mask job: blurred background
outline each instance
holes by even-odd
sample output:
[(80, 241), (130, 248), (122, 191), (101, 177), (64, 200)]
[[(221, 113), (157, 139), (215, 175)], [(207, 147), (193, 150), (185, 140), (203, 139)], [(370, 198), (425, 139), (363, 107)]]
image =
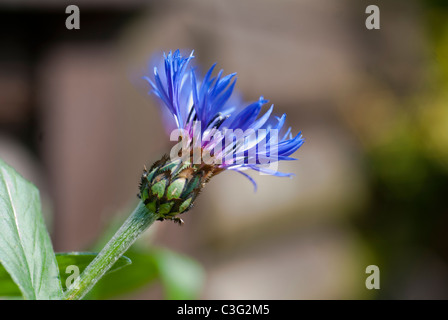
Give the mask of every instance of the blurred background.
[[(189, 297), (204, 299), (448, 299), (448, 93), (448, 1), (440, 0), (361, 1), (357, 0), (268, 0), (108, 1), (4, 0), (0, 4), (0, 157), (38, 186), (56, 251), (83, 251), (96, 249), (136, 205), (137, 184), (143, 167), (157, 160), (172, 147), (162, 125), (157, 102), (133, 84), (136, 75), (145, 70), (151, 56), (164, 50), (194, 49), (198, 64), (205, 69), (215, 62), (227, 73), (238, 72), (237, 86), (247, 101), (255, 101), (261, 95), (270, 100), (278, 114), (286, 113), (294, 134), (301, 130), (307, 141), (295, 154), (299, 161), (280, 164), (280, 170), (297, 174), (293, 179), (254, 175), (259, 187), (255, 194), (250, 181), (230, 171), (213, 178), (197, 201), (194, 209), (182, 217), (186, 223), (182, 227), (170, 222), (156, 223), (137, 244), (141, 253), (155, 247), (188, 257), (189, 267), (174, 261), (176, 283), (189, 283), (193, 295), (167, 294), (166, 281), (150, 276), (150, 265), (139, 269), (138, 256), (133, 265), (113, 274), (126, 285), (126, 273), (135, 275), (133, 287), (114, 292), (104, 284), (104, 298), (143, 299)], [(379, 5), (381, 30), (367, 30), (365, 8), (371, 4)], [(80, 30), (67, 30), (65, 7), (70, 4), (79, 5)], [(366, 290), (366, 266), (377, 265), (380, 269), (380, 290)]]

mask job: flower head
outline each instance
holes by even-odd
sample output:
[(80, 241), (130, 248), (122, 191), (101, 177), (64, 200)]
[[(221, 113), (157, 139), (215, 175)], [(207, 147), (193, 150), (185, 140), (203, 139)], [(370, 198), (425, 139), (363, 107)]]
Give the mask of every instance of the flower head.
[[(169, 210), (165, 207), (160, 219), (171, 218), (188, 209), (203, 186), (212, 176), (225, 170), (234, 170), (249, 178), (256, 188), (256, 182), (244, 172), (250, 169), (266, 174), (284, 177), (292, 174), (278, 172), (276, 166), (279, 160), (296, 160), (290, 157), (304, 142), (300, 132), (293, 138), (291, 128), (284, 130), (286, 114), (279, 117), (272, 117), (273, 105), (266, 111), (262, 113), (262, 107), (269, 102), (262, 97), (245, 107), (234, 92), (236, 81), (236, 73), (224, 75), (222, 69), (214, 76), (215, 63), (202, 78), (197, 73), (197, 69), (191, 66), (191, 62), (194, 58), (193, 53), (185, 56), (178, 50), (163, 55), (163, 67), (154, 67), (153, 74), (145, 77), (151, 87), (151, 93), (158, 97), (162, 104), (171, 115), (177, 129), (174, 137), (178, 142), (178, 148), (172, 148), (171, 158), (165, 157), (143, 175), (140, 197), (160, 210), (160, 202), (173, 202)], [(178, 180), (176, 191), (168, 187)], [(186, 199), (191, 199), (187, 206)]]

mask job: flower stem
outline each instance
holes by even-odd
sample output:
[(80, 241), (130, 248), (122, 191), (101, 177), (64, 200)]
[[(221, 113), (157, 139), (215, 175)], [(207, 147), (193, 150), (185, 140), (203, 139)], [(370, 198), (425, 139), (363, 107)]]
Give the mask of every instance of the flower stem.
[(157, 219), (157, 215), (146, 208), (141, 200), (133, 212), (103, 249), (74, 282), (64, 294), (64, 300), (78, 300), (82, 299), (114, 264), (129, 248), (148, 227)]

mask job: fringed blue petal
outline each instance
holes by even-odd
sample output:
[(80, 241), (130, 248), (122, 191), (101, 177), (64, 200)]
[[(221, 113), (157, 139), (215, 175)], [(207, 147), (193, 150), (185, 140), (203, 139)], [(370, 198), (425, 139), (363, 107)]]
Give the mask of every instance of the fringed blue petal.
[[(261, 97), (255, 102), (243, 107), (240, 102), (238, 93), (235, 93), (236, 73), (225, 75), (223, 70), (219, 71), (216, 76), (212, 76), (216, 67), (216, 63), (209, 68), (203, 78), (198, 78), (196, 68), (192, 67), (187, 70), (190, 61), (194, 58), (193, 52), (188, 56), (184, 56), (177, 50), (163, 55), (164, 59), (161, 69), (154, 67), (153, 76), (147, 76), (143, 77), (150, 85), (152, 93), (160, 99), (170, 112), (178, 128), (191, 128), (194, 121), (201, 121), (201, 135), (209, 135), (212, 130), (221, 128), (234, 130), (239, 129), (246, 133), (248, 129), (258, 132), (256, 136), (243, 137), (243, 141), (234, 141), (229, 145), (223, 144), (223, 150), (219, 151), (223, 156), (230, 152), (236, 152), (231, 159), (238, 160), (243, 160), (243, 163), (230, 162), (220, 166), (225, 169), (237, 171), (245, 176), (257, 187), (255, 181), (243, 171), (250, 169), (267, 174), (280, 177), (289, 177), (293, 174), (274, 171), (263, 166), (271, 161), (288, 161), (297, 160), (290, 156), (305, 143), (300, 132), (293, 138), (290, 127), (280, 136), (286, 121), (286, 113), (279, 117), (271, 118), (273, 111), (273, 104), (266, 112), (259, 116), (263, 105), (269, 101)], [(212, 148), (221, 139), (203, 142), (202, 147)]]
[(261, 172), (268, 175), (271, 175), (279, 177), (289, 177), (296, 176), (292, 173), (284, 173), (261, 167), (255, 165), (251, 165), (247, 167), (249, 167), (254, 170), (257, 171)]
[(268, 102), (268, 100), (264, 100), (261, 96), (258, 102), (253, 103), (246, 107), (239, 113), (235, 116), (230, 118), (230, 122), (227, 128), (245, 130), (254, 122), (261, 110), (262, 105)]
[(229, 169), (235, 171), (241, 174), (247, 178), (252, 183), (254, 187), (254, 192), (258, 191), (257, 190), (257, 184), (253, 178), (244, 172), (240, 170), (233, 169)]

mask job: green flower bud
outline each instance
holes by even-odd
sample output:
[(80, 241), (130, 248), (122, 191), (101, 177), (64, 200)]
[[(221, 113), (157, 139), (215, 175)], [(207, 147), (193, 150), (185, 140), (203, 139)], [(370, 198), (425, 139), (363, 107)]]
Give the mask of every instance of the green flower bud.
[(204, 186), (211, 177), (223, 170), (215, 166), (203, 164), (197, 165), (186, 162), (182, 162), (181, 159), (172, 160), (166, 155), (160, 160), (155, 162), (149, 170), (144, 169), (141, 179), (139, 197), (148, 209), (158, 215), (158, 220), (162, 221), (166, 219), (182, 224), (183, 222), (178, 215), (188, 211), (192, 207), (195, 200)]

